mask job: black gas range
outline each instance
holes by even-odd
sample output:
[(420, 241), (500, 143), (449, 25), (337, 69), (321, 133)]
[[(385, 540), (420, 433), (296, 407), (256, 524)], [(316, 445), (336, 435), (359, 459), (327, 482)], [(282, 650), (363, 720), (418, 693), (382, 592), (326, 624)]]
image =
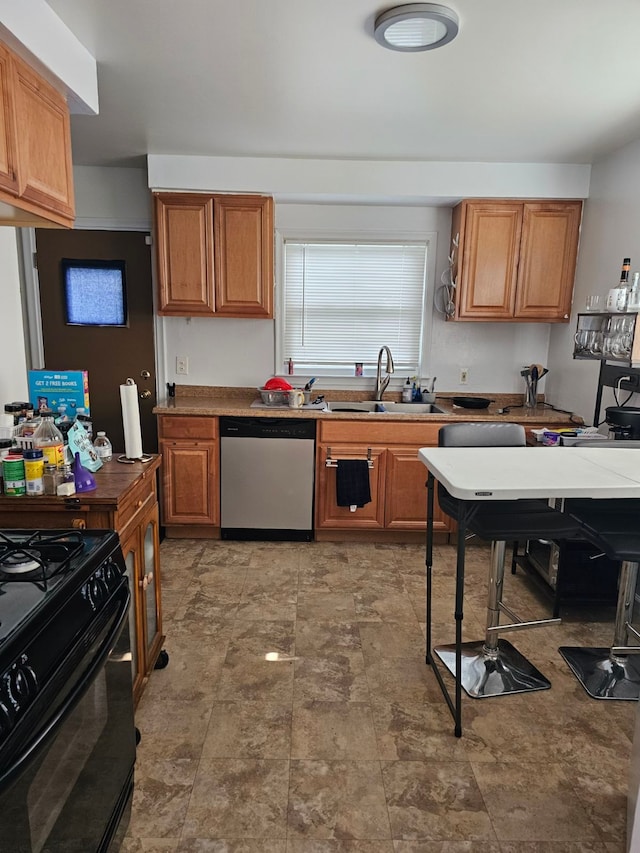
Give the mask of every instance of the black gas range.
[(133, 786), (133, 767), (135, 759), (130, 639), (127, 624), (130, 605), (129, 583), (117, 533), (107, 530), (1, 530), (0, 535), (0, 836), (9, 849), (33, 853), (58, 849), (70, 853), (90, 853), (109, 850), (126, 827)]

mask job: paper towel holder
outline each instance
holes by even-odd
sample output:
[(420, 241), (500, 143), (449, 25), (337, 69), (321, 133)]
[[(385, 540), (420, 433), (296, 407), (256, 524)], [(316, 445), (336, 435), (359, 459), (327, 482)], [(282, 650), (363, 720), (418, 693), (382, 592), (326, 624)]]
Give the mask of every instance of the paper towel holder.
[[(139, 457), (129, 457), (124, 454), (118, 456), (117, 461), (126, 464), (133, 464), (136, 462), (147, 463), (153, 460), (153, 456), (142, 452)], [(134, 379), (130, 378), (127, 378), (125, 384), (131, 386), (136, 384)]]

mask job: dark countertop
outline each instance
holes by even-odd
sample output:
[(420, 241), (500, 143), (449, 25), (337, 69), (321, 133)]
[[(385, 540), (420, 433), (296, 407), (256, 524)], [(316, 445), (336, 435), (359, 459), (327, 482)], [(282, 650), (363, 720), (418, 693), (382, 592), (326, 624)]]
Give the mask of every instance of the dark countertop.
[[(384, 413), (352, 412), (325, 412), (316, 408), (291, 409), (287, 407), (261, 407), (251, 408), (251, 403), (260, 397), (254, 389), (240, 388), (194, 386), (182, 386), (173, 397), (157, 404), (153, 411), (158, 415), (278, 417), (290, 418), (313, 418), (319, 420), (388, 420), (405, 422), (505, 420), (549, 426), (570, 423), (569, 413), (554, 411), (541, 400), (535, 410), (522, 407), (522, 395), (510, 394), (491, 395), (495, 400), (487, 409), (464, 409), (453, 405), (451, 397), (458, 395), (450, 391), (436, 396), (435, 406), (443, 410), (441, 414)], [(365, 393), (331, 390), (313, 391), (316, 396), (323, 393), (326, 399), (341, 400), (366, 400), (372, 398)], [(389, 393), (386, 398), (392, 400), (399, 396)], [(497, 409), (506, 408), (510, 410), (499, 414)], [(466, 396), (488, 396), (479, 394)]]

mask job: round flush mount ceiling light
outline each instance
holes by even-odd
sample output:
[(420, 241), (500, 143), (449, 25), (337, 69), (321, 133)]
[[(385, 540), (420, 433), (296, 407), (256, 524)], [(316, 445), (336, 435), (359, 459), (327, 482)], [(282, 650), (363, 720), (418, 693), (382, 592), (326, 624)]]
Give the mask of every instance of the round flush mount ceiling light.
[(458, 33), (459, 25), (457, 14), (448, 7), (431, 3), (415, 3), (394, 7), (380, 14), (375, 21), (374, 34), (376, 41), (383, 46), (393, 50), (408, 52), (431, 50), (442, 46), (452, 41)]

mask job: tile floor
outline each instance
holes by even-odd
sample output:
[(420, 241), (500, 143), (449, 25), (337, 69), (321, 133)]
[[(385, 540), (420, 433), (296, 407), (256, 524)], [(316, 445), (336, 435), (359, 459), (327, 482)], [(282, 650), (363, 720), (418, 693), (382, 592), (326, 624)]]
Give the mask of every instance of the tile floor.
[[(433, 675), (424, 662), (424, 547), (420, 546), (316, 543), (256, 543), (165, 540), (161, 547), (166, 643), (170, 665), (153, 673), (135, 717), (143, 738), (138, 751), (134, 808), (123, 853), (489, 853), (618, 853), (625, 850), (626, 796), (636, 703), (590, 700), (557, 653), (558, 645), (609, 645), (613, 609), (564, 610), (562, 625), (513, 634), (509, 639), (553, 681), (551, 690), (485, 700), (463, 699), (463, 738), (454, 738), (452, 720)], [(465, 639), (482, 638), (489, 549), (479, 545), (468, 550)], [(434, 556), (435, 641), (452, 641), (454, 548), (440, 545)], [(505, 581), (505, 599), (524, 617), (548, 612), (548, 602), (521, 572)]]

